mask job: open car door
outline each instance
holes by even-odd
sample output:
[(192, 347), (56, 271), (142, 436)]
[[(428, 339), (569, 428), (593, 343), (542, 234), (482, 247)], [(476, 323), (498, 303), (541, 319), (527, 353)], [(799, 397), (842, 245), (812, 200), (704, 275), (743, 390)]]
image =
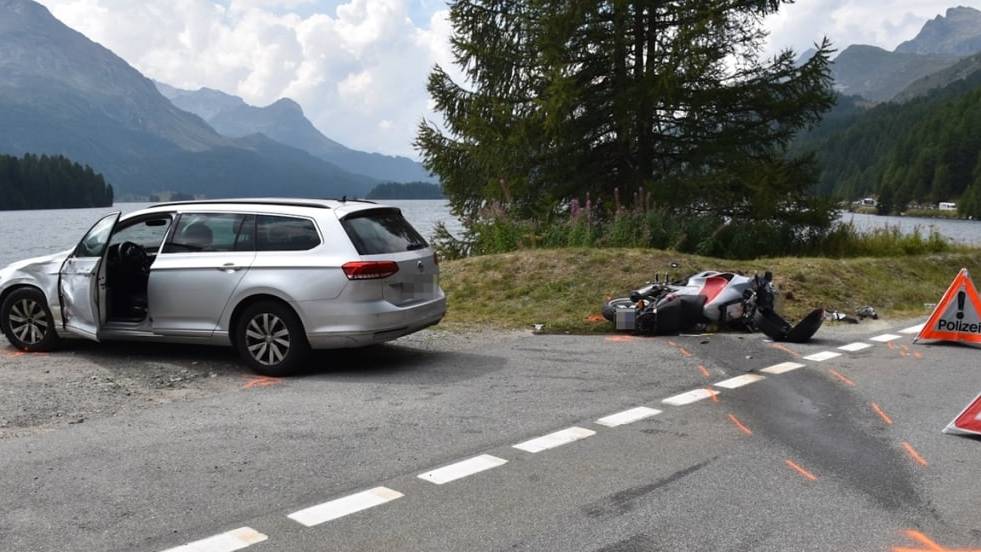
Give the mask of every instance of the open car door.
[(59, 297), (64, 328), (72, 333), (95, 341), (99, 341), (99, 329), (105, 321), (105, 295), (106, 291), (104, 262), (111, 235), (120, 217), (121, 212), (115, 212), (99, 220), (82, 239), (63, 264), (59, 276)]

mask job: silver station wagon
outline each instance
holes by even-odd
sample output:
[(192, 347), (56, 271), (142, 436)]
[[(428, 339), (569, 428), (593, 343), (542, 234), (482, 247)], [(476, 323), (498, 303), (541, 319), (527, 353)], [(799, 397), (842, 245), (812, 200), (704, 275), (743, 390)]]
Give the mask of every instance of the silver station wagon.
[(0, 270), (0, 327), (13, 346), (31, 352), (51, 350), (67, 334), (94, 340), (134, 340), (232, 345), (252, 369), (265, 375), (286, 375), (297, 368), (311, 348), (350, 348), (385, 342), (438, 323), (446, 312), (446, 299), (438, 283), (438, 260), (426, 242), (397, 209), (359, 200), (237, 199), (159, 204), (121, 217), (118, 212), (99, 219), (73, 250), (18, 262)]

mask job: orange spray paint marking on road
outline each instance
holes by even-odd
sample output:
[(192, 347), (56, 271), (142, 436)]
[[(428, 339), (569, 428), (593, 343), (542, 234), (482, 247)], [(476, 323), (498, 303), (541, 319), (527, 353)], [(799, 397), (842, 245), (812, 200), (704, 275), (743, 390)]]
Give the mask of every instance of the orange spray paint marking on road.
[(10, 352), (4, 351), (4, 355), (13, 358), (19, 357), (27, 355), (36, 356), (48, 356), (48, 352), (32, 352), (15, 350)]
[(605, 338), (606, 341), (620, 343), (631, 342), (635, 339), (631, 336), (621, 335), (623, 336), (617, 335), (619, 336), (610, 336)]
[(943, 547), (935, 542), (920, 531), (910, 529), (903, 532), (907, 538), (916, 542), (924, 548), (898, 547), (893, 547), (890, 552), (981, 552), (981, 549), (976, 548), (966, 549), (955, 549)]
[(771, 348), (782, 351), (792, 356), (792, 357), (799, 358), (801, 354), (787, 347), (776, 343), (772, 343), (768, 346)]
[(704, 365), (699, 365), (698, 368), (704, 378), (709, 379), (711, 377), (709, 372)]
[(714, 402), (717, 403), (719, 402), (718, 396), (718, 392), (708, 387), (706, 387), (707, 392), (708, 391), (710, 399)]
[(745, 434), (749, 436), (752, 436), (752, 431), (746, 426), (733, 414), (729, 414), (728, 417), (733, 424), (735, 424), (738, 429)]
[(834, 369), (829, 369), (829, 371), (834, 377), (838, 379), (845, 384), (851, 386), (857, 385), (851, 380), (836, 370)]
[(909, 456), (918, 464), (925, 467), (929, 465), (927, 462), (910, 443), (904, 441), (901, 444)]
[(787, 466), (794, 470), (803, 477), (811, 481), (816, 481), (817, 477), (812, 473), (797, 464), (789, 459), (788, 458), (785, 462)]
[(250, 378), (242, 387), (242, 389), (249, 389), (262, 387), (266, 387), (282, 383), (282, 379), (264, 376), (257, 376), (259, 377)]
[(870, 405), (873, 411), (888, 425), (892, 425), (893, 423), (892, 419), (885, 413), (877, 403), (871, 401)]
[(923, 359), (924, 357), (925, 356), (921, 353), (917, 351), (914, 351), (913, 354), (914, 358), (918, 359)]
[(689, 358), (693, 356), (691, 352), (690, 352), (685, 348), (677, 343), (673, 341), (668, 341), (668, 344), (678, 349), (681, 355), (686, 358)]

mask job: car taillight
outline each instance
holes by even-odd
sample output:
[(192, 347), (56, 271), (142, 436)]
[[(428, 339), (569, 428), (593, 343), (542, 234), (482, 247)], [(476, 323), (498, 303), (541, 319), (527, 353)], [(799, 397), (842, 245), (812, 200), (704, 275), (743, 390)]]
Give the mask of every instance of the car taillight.
[(342, 269), (349, 280), (359, 280), (382, 279), (393, 275), (397, 273), (399, 269), (397, 263), (392, 261), (356, 261), (343, 264)]

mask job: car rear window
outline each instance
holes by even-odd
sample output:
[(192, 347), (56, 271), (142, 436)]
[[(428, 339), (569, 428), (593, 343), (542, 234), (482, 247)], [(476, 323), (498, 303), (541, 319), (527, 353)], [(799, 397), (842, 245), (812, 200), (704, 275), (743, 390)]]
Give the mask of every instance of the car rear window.
[(265, 215), (258, 215), (257, 220), (257, 237), (256, 242), (258, 251), (303, 251), (311, 249), (317, 246), (321, 243), (319, 235), (313, 222), (308, 219)]
[(362, 255), (371, 255), (384, 254), (408, 251), (426, 248), (428, 245), (422, 237), (404, 218), (398, 209), (372, 209), (354, 213), (343, 219), (342, 224), (345, 230), (358, 251)]

